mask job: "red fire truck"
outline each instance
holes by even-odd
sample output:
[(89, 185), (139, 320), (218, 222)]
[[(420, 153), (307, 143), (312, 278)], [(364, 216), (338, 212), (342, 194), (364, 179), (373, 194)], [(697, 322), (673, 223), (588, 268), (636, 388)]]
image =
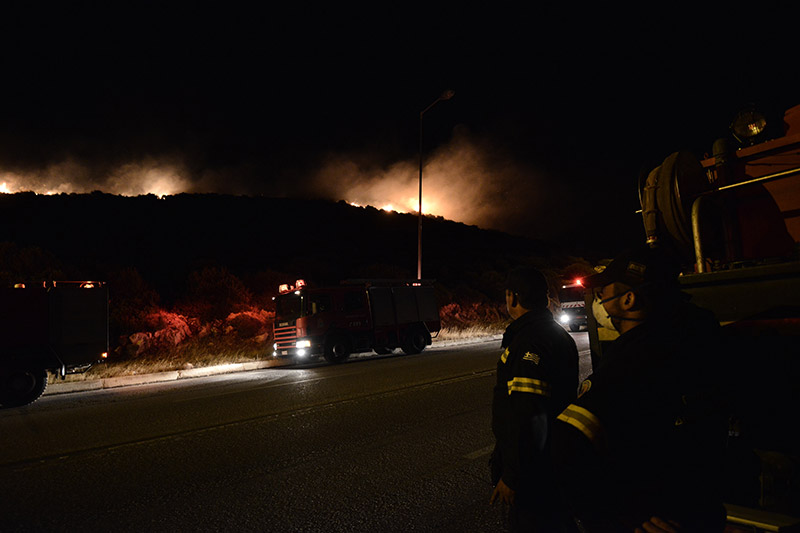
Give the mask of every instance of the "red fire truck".
[(33, 403), (45, 390), (49, 371), (63, 378), (66, 374), (86, 371), (94, 364), (105, 359), (108, 353), (108, 290), (103, 282), (45, 282), (34, 284), (21, 284), (0, 288), (0, 406), (14, 407)]
[(345, 360), (353, 353), (373, 351), (379, 354), (387, 354), (399, 347), (407, 354), (418, 354), (426, 348), (440, 329), (439, 311), (432, 282), (425, 280), (348, 280), (337, 286), (316, 288), (307, 286), (303, 280), (299, 280), (293, 285), (281, 285), (276, 299), (273, 356), (299, 359), (323, 355), (328, 362), (337, 363)]
[[(724, 348), (728, 363), (721, 371), (727, 378), (734, 396), (728, 445), (729, 461), (726, 484), (729, 490), (728, 509), (729, 531), (785, 531), (800, 527), (800, 520), (786, 515), (800, 516), (800, 444), (794, 427), (800, 410), (800, 395), (797, 380), (800, 369), (800, 187), (800, 105), (786, 111), (780, 133), (768, 137), (766, 117), (753, 109), (740, 113), (731, 125), (733, 138), (716, 141), (712, 156), (700, 161), (688, 152), (672, 153), (639, 184), (646, 241), (653, 246), (667, 247), (683, 258), (682, 290), (690, 295), (693, 302), (716, 313), (729, 342)], [(602, 359), (603, 345), (614, 336), (598, 325), (590, 313), (589, 330), (593, 355)]]
[(558, 321), (565, 327), (567, 327), (573, 332), (579, 331), (582, 327), (586, 327), (588, 323), (584, 298), (584, 292), (582, 279), (577, 279), (562, 285), (558, 293), (559, 301)]

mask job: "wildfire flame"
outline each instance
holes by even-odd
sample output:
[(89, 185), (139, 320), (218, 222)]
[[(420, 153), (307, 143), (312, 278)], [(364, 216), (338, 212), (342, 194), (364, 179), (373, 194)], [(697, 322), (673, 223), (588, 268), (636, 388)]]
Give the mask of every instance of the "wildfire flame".
[[(382, 204), (380, 207), (372, 206), (383, 211), (402, 213), (418, 213), (419, 209), (419, 202), (417, 198), (409, 198), (401, 204), (406, 207), (398, 207), (391, 203)], [(430, 214), (436, 214), (436, 208), (437, 204), (435, 201), (431, 202), (423, 200), (422, 207), (423, 213)], [(364, 207), (371, 204), (363, 204), (353, 201), (348, 201), (349, 204), (355, 207)]]
[(87, 167), (67, 158), (67, 160), (38, 171), (20, 172), (5, 171), (0, 167), (0, 193), (12, 194), (22, 192), (31, 192), (47, 195), (62, 193), (86, 193), (98, 190), (112, 194), (131, 196), (151, 194), (161, 197), (189, 191), (193, 186), (183, 166), (172, 162), (147, 159), (138, 163), (126, 163), (112, 169), (102, 178), (91, 178)]
[[(238, 175), (236, 171), (201, 170), (199, 175), (192, 173), (179, 157), (146, 158), (142, 160), (98, 168), (68, 157), (62, 161), (34, 171), (3, 168), (0, 161), (0, 193), (34, 192), (38, 194), (85, 193), (96, 191), (125, 196), (152, 194), (161, 197), (182, 193), (260, 194), (302, 197), (309, 192), (333, 200), (345, 200), (356, 206), (371, 206), (388, 211), (404, 213), (419, 213), (419, 170), (417, 157), (388, 164), (377, 157), (338, 153), (328, 157), (315, 174), (304, 179), (255, 181)], [(457, 133), (450, 143), (427, 154), (423, 171), (423, 213), (486, 228), (516, 231), (522, 218), (529, 222), (533, 219), (540, 228), (561, 214), (554, 212), (555, 203), (544, 201), (549, 196), (563, 197), (569, 194), (560, 181), (542, 178), (508, 160), (501, 148), (470, 138), (468, 134)]]
[[(510, 181), (519, 178), (518, 171), (507, 164), (493, 165), (491, 150), (484, 150), (468, 139), (460, 138), (429, 156), (423, 170), (423, 187), (422, 212), (427, 215), (439, 216), (452, 220), (470, 224), (485, 225), (497, 218), (505, 206), (517, 204), (520, 199), (503, 198), (503, 202), (497, 202), (498, 196), (503, 195)], [(350, 158), (337, 154), (329, 157), (314, 181), (314, 188), (334, 198), (344, 198), (353, 206), (372, 206), (379, 209), (404, 213), (419, 213), (419, 169), (417, 161), (396, 162), (387, 167), (365, 163), (363, 156)]]

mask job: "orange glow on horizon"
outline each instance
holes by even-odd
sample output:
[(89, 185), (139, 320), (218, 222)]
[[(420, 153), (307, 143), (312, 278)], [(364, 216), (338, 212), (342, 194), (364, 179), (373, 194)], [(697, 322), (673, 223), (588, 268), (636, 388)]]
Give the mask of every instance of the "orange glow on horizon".
[[(95, 191), (121, 196), (154, 195), (161, 198), (183, 193), (254, 194), (301, 198), (313, 191), (313, 196), (336, 201), (343, 199), (357, 207), (369, 206), (389, 212), (417, 214), (419, 210), (419, 168), (417, 158), (389, 161), (363, 153), (328, 153), (316, 170), (288, 183), (279, 178), (251, 182), (248, 174), (238, 176), (236, 170), (193, 169), (186, 165), (181, 155), (150, 157), (109, 166), (94, 165), (67, 154), (63, 160), (25, 172), (0, 167), (0, 193), (32, 192), (38, 194), (86, 194)], [(451, 141), (428, 154), (423, 177), (423, 214), (492, 229), (515, 227), (515, 213), (526, 212), (543, 213), (537, 217), (545, 218), (552, 209), (544, 199), (562, 191), (556, 180), (547, 180), (534, 169), (519, 166), (502, 158), (502, 151), (492, 144), (473, 138), (466, 132), (459, 132)]]
[(123, 196), (135, 196), (152, 194), (161, 198), (190, 191), (193, 187), (184, 167), (179, 163), (148, 158), (140, 162), (122, 164), (100, 177), (92, 175), (88, 167), (69, 159), (42, 169), (25, 173), (6, 171), (0, 167), (0, 193), (11, 194), (27, 192), (44, 195), (67, 193), (83, 194), (99, 190), (106, 193)]

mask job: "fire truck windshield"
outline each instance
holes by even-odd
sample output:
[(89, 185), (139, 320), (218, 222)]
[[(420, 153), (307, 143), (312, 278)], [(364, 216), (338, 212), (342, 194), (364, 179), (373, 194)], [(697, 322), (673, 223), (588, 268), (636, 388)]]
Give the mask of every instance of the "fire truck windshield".
[(275, 301), (276, 307), (276, 319), (284, 320), (294, 320), (304, 315), (304, 307), (305, 299), (302, 294), (290, 293), (277, 296)]
[(332, 308), (331, 303), (331, 296), (323, 294), (315, 294), (309, 295), (304, 291), (294, 291), (294, 292), (283, 294), (276, 297), (276, 317), (282, 321), (287, 321), (295, 320), (302, 317), (311, 316), (328, 311)]
[(559, 291), (559, 299), (561, 302), (582, 301), (584, 300), (584, 288), (579, 286), (577, 287), (568, 287), (564, 288)]

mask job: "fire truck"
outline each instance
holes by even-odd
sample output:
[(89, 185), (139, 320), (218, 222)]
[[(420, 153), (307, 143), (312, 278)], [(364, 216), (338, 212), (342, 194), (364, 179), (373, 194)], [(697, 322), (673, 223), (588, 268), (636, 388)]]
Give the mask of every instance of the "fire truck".
[(432, 282), (427, 280), (348, 280), (335, 287), (308, 287), (303, 280), (297, 280), (294, 285), (281, 285), (276, 299), (273, 356), (301, 359), (322, 355), (328, 362), (337, 363), (344, 361), (353, 353), (373, 351), (378, 354), (388, 354), (400, 347), (405, 354), (420, 354), (440, 331), (439, 311)]
[(62, 378), (67, 374), (84, 372), (97, 363), (106, 359), (108, 354), (108, 293), (106, 285), (101, 282), (53, 282), (17, 285), (0, 288), (0, 406), (15, 407), (30, 404), (39, 398), (46, 388), (50, 372)]
[[(800, 293), (800, 105), (786, 111), (779, 133), (770, 135), (766, 116), (751, 108), (739, 114), (731, 124), (731, 136), (714, 142), (712, 155), (700, 161), (689, 152), (674, 152), (640, 181), (639, 189), (645, 235), (649, 245), (668, 248), (684, 261), (679, 283), (695, 304), (715, 312), (727, 339), (724, 349), (730, 368), (720, 369), (727, 377), (733, 397), (728, 444), (728, 511), (729, 531), (786, 531), (800, 529), (800, 520), (787, 515), (800, 516), (800, 444), (795, 427), (800, 406)], [(602, 359), (603, 346), (615, 336), (598, 325), (590, 313), (589, 332), (593, 356)]]
[(588, 325), (584, 296), (584, 292), (581, 278), (577, 279), (569, 283), (563, 284), (558, 292), (559, 300), (559, 307), (558, 320), (564, 327), (568, 327), (573, 333)]

